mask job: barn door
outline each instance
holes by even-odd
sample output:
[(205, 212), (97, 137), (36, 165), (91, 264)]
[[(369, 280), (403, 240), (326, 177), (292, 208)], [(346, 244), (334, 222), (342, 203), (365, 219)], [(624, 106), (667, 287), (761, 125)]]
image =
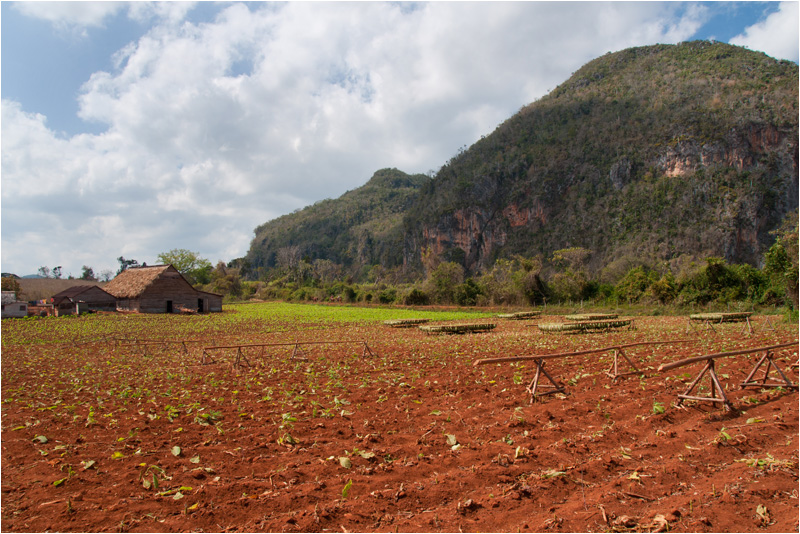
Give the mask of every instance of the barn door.
[(173, 301), (171, 300), (167, 300), (166, 303), (166, 313), (173, 313)]

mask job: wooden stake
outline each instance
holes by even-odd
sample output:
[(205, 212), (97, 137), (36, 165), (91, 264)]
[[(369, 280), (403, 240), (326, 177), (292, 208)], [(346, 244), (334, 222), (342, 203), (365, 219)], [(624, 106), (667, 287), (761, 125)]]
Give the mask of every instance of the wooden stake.
[(242, 359), (244, 361), (248, 367), (252, 367), (251, 363), (249, 361), (245, 355), (243, 351), (241, 346), (239, 347), (238, 347), (236, 359), (233, 366), (238, 367), (241, 363)]
[(745, 317), (746, 322), (743, 326), (742, 330), (741, 330), (740, 334), (745, 333), (746, 329), (751, 336), (754, 332), (754, 330), (750, 321), (749, 317)]
[[(536, 397), (546, 395), (552, 394), (564, 391), (564, 387), (557, 382), (544, 368), (544, 362), (540, 359), (536, 359), (537, 370), (534, 379), (528, 387), (527, 390), (531, 395), (530, 403), (534, 402)], [(542, 373), (549, 380), (551, 384), (539, 384)], [(548, 391), (537, 393), (537, 390), (540, 388), (550, 388), (550, 390)]]
[[(743, 389), (748, 386), (765, 387), (786, 387), (792, 389), (798, 389), (798, 386), (791, 382), (777, 365), (773, 359), (771, 351), (766, 351), (766, 353), (756, 364), (747, 377), (739, 386)], [(783, 382), (773, 382), (767, 383), (772, 368), (774, 368), (783, 380)], [(766, 364), (763, 377), (759, 380), (753, 380), (759, 369), (765, 362)]]
[(296, 359), (298, 353), (302, 354), (303, 356), (302, 360), (306, 360), (304, 352), (300, 348), (299, 343), (295, 343), (293, 351), (291, 357), (291, 359)]
[[(714, 359), (709, 359), (706, 365), (700, 373), (694, 380), (683, 394), (678, 395), (679, 399), (677, 403), (680, 406), (684, 400), (708, 401), (712, 402), (723, 403), (725, 411), (734, 409), (732, 405), (725, 395), (724, 390), (716, 374), (715, 370)], [(693, 396), (689, 394), (708, 371), (711, 380), (712, 392), (716, 392), (719, 396), (703, 397)]]
[[(621, 376), (624, 376), (642, 373), (631, 360), (624, 354), (623, 349), (619, 348), (614, 350), (614, 359), (613, 364), (610, 370), (605, 373), (614, 380)], [(624, 373), (620, 373), (618, 367), (618, 357), (620, 355), (624, 358), (633, 369), (633, 371), (626, 372)]]

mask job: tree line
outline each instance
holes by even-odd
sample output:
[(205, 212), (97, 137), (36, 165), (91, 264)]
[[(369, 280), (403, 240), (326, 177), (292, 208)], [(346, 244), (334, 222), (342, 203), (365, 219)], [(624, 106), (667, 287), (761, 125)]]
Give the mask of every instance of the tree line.
[(684, 255), (667, 262), (626, 260), (609, 264), (599, 271), (591, 271), (589, 267), (592, 251), (581, 247), (558, 249), (549, 258), (517, 256), (497, 259), (491, 267), (479, 273), (468, 273), (460, 263), (442, 259), (429, 250), (422, 253), (423, 272), (410, 275), (400, 267), (388, 268), (376, 265), (347, 268), (328, 260), (304, 257), (299, 246), (284, 247), (276, 251), (277, 265), (268, 271), (258, 270), (258, 280), (247, 279), (254, 274), (243, 258), (226, 264), (220, 262), (211, 272), (211, 280), (203, 289), (225, 294), (229, 300), (250, 299), (305, 301), (341, 300), (346, 302), (415, 305), (501, 306), (536, 306), (546, 304), (592, 304), (604, 306), (649, 305), (681, 308), (724, 307), (734, 303), (750, 306), (787, 307), (795, 313), (798, 307), (798, 225), (796, 211), (774, 232), (775, 242), (764, 255), (761, 267), (730, 263), (719, 257), (696, 258)]

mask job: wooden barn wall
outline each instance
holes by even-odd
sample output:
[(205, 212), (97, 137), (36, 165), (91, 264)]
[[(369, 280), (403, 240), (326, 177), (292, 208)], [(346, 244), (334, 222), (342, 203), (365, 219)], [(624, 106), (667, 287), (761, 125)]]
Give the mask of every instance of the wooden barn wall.
[(140, 311), (140, 307), (138, 299), (121, 299), (117, 301), (117, 307), (116, 305), (117, 310), (126, 311)]
[(177, 271), (167, 270), (143, 292), (139, 299), (139, 311), (147, 313), (167, 313), (167, 301), (172, 301), (173, 312), (177, 313), (181, 308), (196, 311), (198, 307), (198, 293)]
[(117, 302), (115, 298), (99, 288), (92, 288), (82, 292), (78, 299), (84, 302), (88, 305), (88, 309), (98, 311), (115, 311), (117, 306)]
[(222, 296), (210, 293), (202, 292), (198, 292), (198, 298), (201, 298), (207, 301), (208, 305), (207, 312), (222, 312)]

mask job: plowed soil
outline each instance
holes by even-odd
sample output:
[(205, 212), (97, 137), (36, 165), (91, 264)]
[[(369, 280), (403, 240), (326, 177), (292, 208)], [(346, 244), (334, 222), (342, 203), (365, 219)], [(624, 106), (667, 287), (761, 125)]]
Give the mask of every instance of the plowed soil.
[[(480, 334), (430, 336), (415, 328), (389, 328), (380, 321), (269, 324), (247, 323), (231, 334), (185, 334), (187, 323), (222, 320), (231, 310), (217, 316), (179, 318), (97, 317), (69, 319), (71, 326), (85, 320), (97, 333), (65, 340), (57, 318), (2, 324), (2, 531), (223, 531), (320, 532), (601, 531), (798, 532), (798, 395), (795, 388), (739, 387), (763, 353), (720, 358), (715, 368), (734, 410), (710, 401), (676, 401), (703, 368), (702, 362), (661, 373), (657, 365), (694, 356), (797, 341), (797, 326), (757, 317), (751, 334), (740, 323), (688, 330), (685, 317), (636, 317), (635, 329), (573, 335), (540, 333), (535, 323), (559, 321), (559, 316), (522, 321), (495, 319), (496, 329)], [(693, 342), (625, 348), (639, 372), (613, 380), (606, 374), (613, 362), (614, 351), (546, 360), (545, 368), (564, 390), (531, 401), (526, 389), (535, 373), (534, 361), (473, 366), (477, 359), (547, 354), (666, 339)], [(775, 352), (775, 361), (793, 384), (798, 384), (796, 347)], [(311, 344), (210, 350), (203, 365), (203, 346), (300, 342)], [(704, 376), (692, 394), (710, 396), (711, 379)], [(141, 344), (142, 340), (192, 341), (188, 343)], [(620, 359), (620, 373), (632, 369)]]

